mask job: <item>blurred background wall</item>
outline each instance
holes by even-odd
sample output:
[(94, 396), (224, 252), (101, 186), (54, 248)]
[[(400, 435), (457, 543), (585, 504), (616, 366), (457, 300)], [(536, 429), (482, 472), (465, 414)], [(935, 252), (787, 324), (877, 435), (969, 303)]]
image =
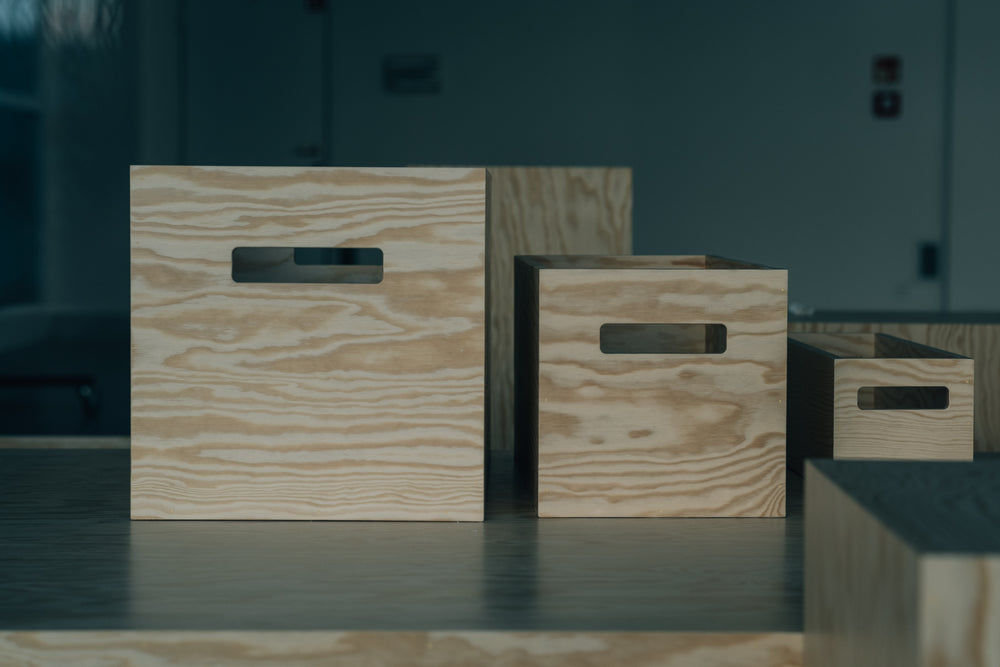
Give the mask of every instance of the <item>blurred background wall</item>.
[[(504, 3), (293, 0), (0, 0), (0, 376), (62, 376), (68, 383), (30, 389), (0, 382), (0, 430), (128, 432), (128, 164), (145, 163), (390, 166), (419, 164), (622, 165), (634, 167), (634, 248), (637, 253), (720, 254), (790, 269), (790, 300), (803, 311), (998, 311), (1000, 181), (1000, 39), (1000, 6), (991, 0), (849, 0), (822, 4), (790, 0), (511, 0)], [(88, 416), (73, 378), (91, 376), (104, 406)]]

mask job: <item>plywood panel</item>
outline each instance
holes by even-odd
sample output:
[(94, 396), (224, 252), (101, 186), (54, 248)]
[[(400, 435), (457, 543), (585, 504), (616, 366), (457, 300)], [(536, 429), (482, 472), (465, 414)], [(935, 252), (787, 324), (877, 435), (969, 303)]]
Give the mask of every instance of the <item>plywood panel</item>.
[(444, 631), (440, 632), (112, 632), (77, 633), (40, 632), (0, 633), (0, 654), (25, 667), (45, 665), (122, 664), (162, 667), (177, 665), (217, 665), (222, 667), (246, 665), (348, 665), (515, 665), (547, 667), (620, 664), (641, 667), (802, 667), (802, 636), (796, 633), (749, 634), (728, 633), (557, 633), (463, 632)]
[[(537, 370), (519, 367), (525, 383), (537, 383), (538, 516), (784, 516), (785, 468), (786, 271), (764, 269), (728, 270), (676, 268), (668, 257), (657, 271), (655, 258), (646, 258), (646, 268), (633, 268), (636, 258), (623, 258), (622, 268), (613, 268), (614, 258), (595, 258), (593, 268), (547, 268), (567, 263), (522, 256), (517, 260), (531, 267), (537, 284), (538, 322), (533, 341), (523, 336), (519, 343), (538, 346)], [(606, 323), (647, 325), (651, 323), (720, 324), (726, 326), (726, 348), (722, 354), (604, 354), (599, 333)], [(531, 449), (537, 445), (528, 439), (517, 445)]]
[(806, 462), (806, 511), (805, 644), (804, 663), (810, 667), (914, 667), (917, 663), (917, 642), (919, 622), (917, 580), (919, 567), (915, 553), (813, 466), (813, 462)]
[[(794, 470), (801, 470), (803, 458), (815, 456), (838, 458), (971, 460), (973, 455), (973, 360), (945, 351), (882, 334), (793, 333), (789, 337), (789, 461)], [(926, 398), (926, 387), (943, 387), (947, 391), (944, 407), (928, 401), (913, 409), (888, 409), (890, 405), (861, 406), (858, 390), (866, 387), (910, 387), (913, 399)]]
[[(342, 519), (481, 520), (483, 513), (486, 177), (483, 169), (394, 169), (134, 167), (132, 173), (132, 517), (144, 519)], [(380, 248), (384, 256), (384, 276), (379, 284), (233, 282), (232, 253), (238, 247)]]
[(806, 665), (828, 666), (889, 665), (928, 667), (947, 665), (982, 667), (1000, 662), (1000, 493), (1000, 460), (992, 456), (973, 463), (945, 462), (812, 461), (806, 465)]
[(490, 167), (490, 266), (489, 439), (492, 450), (512, 450), (514, 446), (513, 386), (514, 382), (514, 310), (521, 307), (513, 298), (513, 256), (521, 254), (593, 254), (626, 255), (632, 252), (632, 170), (627, 168), (534, 167)]
[(834, 322), (790, 322), (788, 330), (804, 332), (881, 332), (973, 358), (975, 362), (975, 406), (974, 443), (975, 451), (1000, 452), (1000, 323), (964, 322), (896, 322), (855, 320)]

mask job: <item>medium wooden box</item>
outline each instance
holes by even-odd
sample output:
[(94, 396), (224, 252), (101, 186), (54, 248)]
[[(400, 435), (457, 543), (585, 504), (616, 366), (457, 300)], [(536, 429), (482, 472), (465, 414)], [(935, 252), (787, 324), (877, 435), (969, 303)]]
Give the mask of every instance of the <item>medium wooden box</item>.
[(805, 498), (805, 665), (812, 667), (933, 667), (945, 665), (982, 667), (1000, 665), (1000, 462), (996, 457), (974, 462), (908, 461), (837, 461), (817, 458), (806, 463)]
[(783, 516), (785, 511), (785, 396), (787, 328), (787, 272), (710, 256), (518, 256), (515, 270), (518, 457), (520, 470), (536, 485), (538, 516)]
[(973, 459), (974, 361), (969, 358), (888, 335), (867, 333), (847, 334), (795, 333), (789, 335), (788, 438), (789, 466), (801, 471), (803, 458), (816, 457), (843, 459)]
[(386, 169), (187, 167), (134, 167), (131, 173), (132, 517), (139, 519), (313, 519), (482, 520), (484, 492), (484, 418), (486, 171), (481, 169)]

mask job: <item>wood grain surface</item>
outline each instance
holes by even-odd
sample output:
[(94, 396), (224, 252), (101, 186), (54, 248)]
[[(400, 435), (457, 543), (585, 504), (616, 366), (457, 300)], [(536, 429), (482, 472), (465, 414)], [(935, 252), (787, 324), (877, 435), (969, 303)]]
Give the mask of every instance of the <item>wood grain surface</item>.
[[(803, 458), (817, 456), (837, 458), (972, 460), (973, 454), (974, 361), (965, 357), (883, 334), (858, 333), (854, 334), (792, 333), (789, 337), (789, 462), (794, 469), (801, 470)], [(859, 403), (859, 390), (864, 387), (925, 387), (944, 386), (948, 391), (948, 406), (944, 409), (862, 409)]]
[[(766, 269), (716, 270), (705, 268), (705, 258), (621, 257), (619, 269), (616, 258), (520, 258), (538, 284), (538, 321), (533, 343), (526, 334), (518, 343), (538, 346), (537, 369), (519, 367), (526, 383), (537, 383), (537, 391), (526, 385), (523, 396), (535, 401), (538, 414), (537, 440), (526, 439), (518, 445), (537, 450), (538, 516), (783, 516), (785, 511), (785, 400), (787, 271)], [(605, 323), (720, 323), (727, 327), (727, 348), (723, 354), (605, 354), (600, 351), (599, 332)]]
[(949, 462), (813, 461), (806, 465), (806, 553), (805, 656), (807, 665), (829, 666), (888, 665), (927, 667), (950, 665), (981, 667), (1000, 663), (1000, 457), (981, 457), (974, 463)]
[(917, 583), (919, 564), (913, 550), (816, 468), (814, 461), (806, 463), (806, 494), (805, 555), (806, 571), (804, 617), (805, 621), (804, 664), (810, 667), (918, 667), (919, 608)]
[(920, 606), (922, 610), (920, 648), (924, 665), (931, 667), (942, 665), (958, 665), (976, 667), (1000, 666), (1000, 552), (987, 557), (979, 557), (968, 555), (937, 555), (925, 558), (921, 565)]
[(432, 665), (439, 666), (496, 665), (554, 667), (617, 665), (663, 667), (802, 667), (802, 636), (797, 633), (748, 634), (722, 633), (533, 633), (440, 631), (434, 632), (118, 632), (73, 633), (63, 632), (0, 633), (0, 664), (15, 664), (23, 667), (106, 664), (137, 667), (270, 665), (310, 666), (335, 664), (350, 667), (381, 665)]
[(491, 177), (489, 247), (489, 286), (490, 294), (489, 327), (489, 446), (494, 449), (511, 451), (514, 445), (514, 309), (523, 307), (513, 299), (513, 257), (520, 254), (593, 254), (626, 255), (632, 253), (632, 170), (624, 167), (489, 167)]
[[(483, 169), (409, 169), (134, 167), (131, 174), (132, 414), (132, 518), (143, 519), (321, 519), (481, 520), (483, 512), (486, 176)], [(380, 248), (384, 257), (384, 279), (380, 284), (235, 283), (231, 275), (233, 250), (238, 247)]]
[(788, 330), (796, 332), (880, 332), (963, 355), (975, 359), (974, 446), (976, 452), (1000, 452), (1000, 324), (983, 322), (903, 322), (847, 320), (834, 322), (790, 322)]
[(493, 457), (485, 522), (307, 522), (129, 521), (129, 455), (123, 450), (0, 450), (0, 665), (214, 665), (413, 664), (758, 666), (799, 667), (802, 663), (802, 533), (801, 478), (790, 478), (787, 519), (591, 519), (537, 519), (529, 497), (513, 483), (510, 456)]

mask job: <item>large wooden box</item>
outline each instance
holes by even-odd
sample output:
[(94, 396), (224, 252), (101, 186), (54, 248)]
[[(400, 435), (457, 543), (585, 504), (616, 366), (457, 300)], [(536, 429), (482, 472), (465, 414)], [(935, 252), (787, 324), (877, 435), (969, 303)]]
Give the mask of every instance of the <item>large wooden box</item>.
[(785, 511), (785, 402), (787, 323), (787, 272), (708, 256), (518, 256), (515, 275), (518, 456), (520, 470), (536, 485), (538, 516), (783, 516)]
[(905, 461), (840, 461), (817, 459), (807, 462), (805, 490), (805, 665), (812, 667), (935, 667), (939, 666), (986, 667), (1000, 664), (1000, 460), (994, 458), (975, 462)]
[(625, 167), (491, 167), (490, 172), (490, 221), (487, 244), (489, 251), (488, 356), (489, 374), (488, 379), (487, 442), (492, 451), (512, 451), (514, 447), (514, 255), (586, 254), (629, 255), (632, 251), (632, 169)]
[(144, 519), (321, 519), (482, 520), (484, 492), (484, 411), (486, 172), (481, 169), (417, 169), (134, 167), (131, 174), (132, 517)]
[(794, 333), (789, 335), (788, 436), (789, 463), (792, 468), (801, 471), (803, 458), (816, 457), (843, 459), (940, 459), (971, 460), (973, 456), (974, 360), (946, 351), (883, 334), (861, 333), (852, 334)]

